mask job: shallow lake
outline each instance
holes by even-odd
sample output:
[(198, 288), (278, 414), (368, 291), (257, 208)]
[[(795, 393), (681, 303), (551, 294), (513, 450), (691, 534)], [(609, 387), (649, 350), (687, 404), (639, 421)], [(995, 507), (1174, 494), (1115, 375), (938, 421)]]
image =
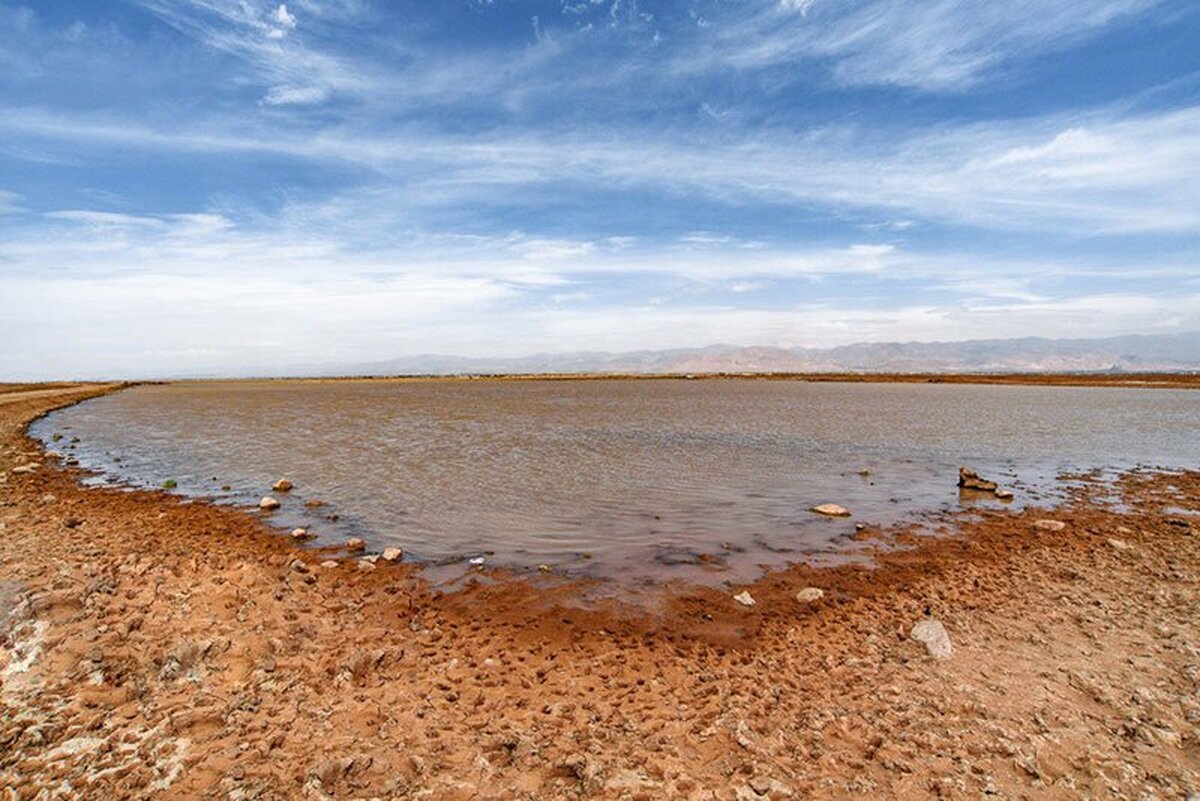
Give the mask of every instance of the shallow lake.
[[(1200, 394), (1185, 390), (907, 384), (812, 383), (799, 380), (649, 380), (216, 382), (142, 386), (79, 404), (34, 423), (33, 434), (96, 473), (94, 480), (153, 488), (172, 478), (181, 494), (252, 506), (285, 475), (297, 485), (270, 520), (279, 526), (308, 525), (325, 542), (356, 534), (376, 548), (398, 543), (411, 558), (452, 566), (482, 555), (489, 564), (528, 569), (544, 562), (559, 571), (652, 582), (675, 578), (712, 584), (753, 578), (764, 568), (838, 553), (858, 521), (885, 524), (969, 505), (1005, 506), (988, 496), (956, 490), (957, 468), (967, 464), (1018, 494), (1008, 508), (1055, 502), (1060, 472), (1145, 466), (1194, 469), (1200, 462)], [(847, 506), (854, 517), (828, 520), (807, 510), (826, 501)], [(314, 498), (326, 502), (320, 509), (304, 508)]]

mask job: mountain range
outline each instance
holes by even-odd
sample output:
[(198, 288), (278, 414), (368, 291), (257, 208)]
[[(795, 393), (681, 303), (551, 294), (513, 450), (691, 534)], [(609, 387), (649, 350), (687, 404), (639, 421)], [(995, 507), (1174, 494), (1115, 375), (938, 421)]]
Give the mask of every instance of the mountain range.
[(546, 353), (514, 358), (481, 358), (447, 355), (415, 355), (375, 362), (322, 368), (316, 371), (324, 375), (403, 375), (585, 373), (683, 374), (694, 373), (800, 373), (845, 372), (857, 373), (1200, 372), (1200, 331), (1165, 335), (1134, 335), (1088, 339), (1017, 338), (936, 342), (898, 342), (862, 343), (826, 348), (750, 346), (719, 344), (704, 347), (611, 353), (603, 352)]

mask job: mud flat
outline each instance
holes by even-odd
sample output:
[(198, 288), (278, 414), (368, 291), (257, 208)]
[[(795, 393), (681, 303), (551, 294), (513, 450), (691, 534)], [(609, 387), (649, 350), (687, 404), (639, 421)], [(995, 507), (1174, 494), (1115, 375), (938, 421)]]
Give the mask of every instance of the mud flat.
[(673, 588), (647, 608), (579, 602), (586, 586), (549, 577), (537, 583), (490, 575), (456, 593), (438, 593), (409, 564), (363, 563), (344, 551), (302, 549), (252, 515), (156, 493), (85, 487), (23, 434), (28, 421), (54, 407), (111, 389), (99, 386), (46, 388), (0, 395), (0, 785), (15, 798), (761, 798), (1185, 798), (1200, 785), (1200, 473), (1128, 473), (1113, 483), (1082, 480), (1062, 509), (974, 512), (937, 539), (904, 530), (861, 533), (874, 566), (797, 567), (730, 590)]

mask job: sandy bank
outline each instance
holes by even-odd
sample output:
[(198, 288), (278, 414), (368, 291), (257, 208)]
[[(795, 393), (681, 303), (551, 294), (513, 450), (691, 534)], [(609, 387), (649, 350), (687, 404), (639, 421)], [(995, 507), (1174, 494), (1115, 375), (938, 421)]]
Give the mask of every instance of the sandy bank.
[[(1200, 475), (1127, 475), (1115, 485), (1083, 484), (1069, 506), (1052, 514), (1063, 530), (1033, 525), (1046, 514), (994, 512), (963, 518), (954, 537), (933, 540), (898, 531), (886, 537), (909, 548), (879, 553), (876, 567), (795, 568), (747, 587), (753, 607), (715, 590), (678, 591), (653, 610), (577, 606), (578, 588), (501, 582), (438, 595), (408, 566), (320, 568), (325, 555), (303, 552), (251, 515), (152, 493), (81, 487), (70, 472), (56, 468), (22, 432), (33, 416), (99, 389), (57, 388), (0, 397), (0, 673), (0, 785), (18, 797), (161, 798), (848, 798), (852, 797), (1179, 798), (1200, 790), (1200, 516)], [(907, 635), (928, 617), (945, 624), (955, 651), (939, 661)], [(799, 589), (823, 589), (815, 601), (797, 601)], [(1123, 508), (1101, 501), (1116, 492)]]

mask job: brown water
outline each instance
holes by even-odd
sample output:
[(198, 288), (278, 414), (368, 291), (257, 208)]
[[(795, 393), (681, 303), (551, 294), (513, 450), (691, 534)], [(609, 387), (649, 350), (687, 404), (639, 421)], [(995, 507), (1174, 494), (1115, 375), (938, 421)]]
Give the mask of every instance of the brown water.
[[(884, 523), (965, 504), (1002, 505), (994, 500), (961, 497), (954, 484), (960, 463), (1019, 491), (1016, 503), (1053, 501), (1060, 471), (1135, 466), (1196, 467), (1200, 459), (1200, 394), (1185, 391), (1049, 387), (828, 383), (785, 381), (590, 380), (586, 381), (277, 382), (211, 383), (140, 387), (80, 404), (35, 423), (34, 432), (55, 449), (67, 449), (102, 480), (149, 487), (174, 478), (181, 493), (251, 506), (283, 475), (297, 484), (271, 519), (282, 526), (308, 525), (326, 541), (354, 533), (376, 548), (398, 543), (413, 558), (455, 566), (482, 555), (488, 564), (529, 569), (543, 562), (560, 571), (652, 581), (674, 578), (713, 583), (751, 578), (767, 567), (838, 552), (858, 521)], [(854, 511), (852, 519), (826, 520), (806, 510), (821, 502), (837, 502)], [(318, 497), (329, 505), (306, 511), (302, 502)]]

